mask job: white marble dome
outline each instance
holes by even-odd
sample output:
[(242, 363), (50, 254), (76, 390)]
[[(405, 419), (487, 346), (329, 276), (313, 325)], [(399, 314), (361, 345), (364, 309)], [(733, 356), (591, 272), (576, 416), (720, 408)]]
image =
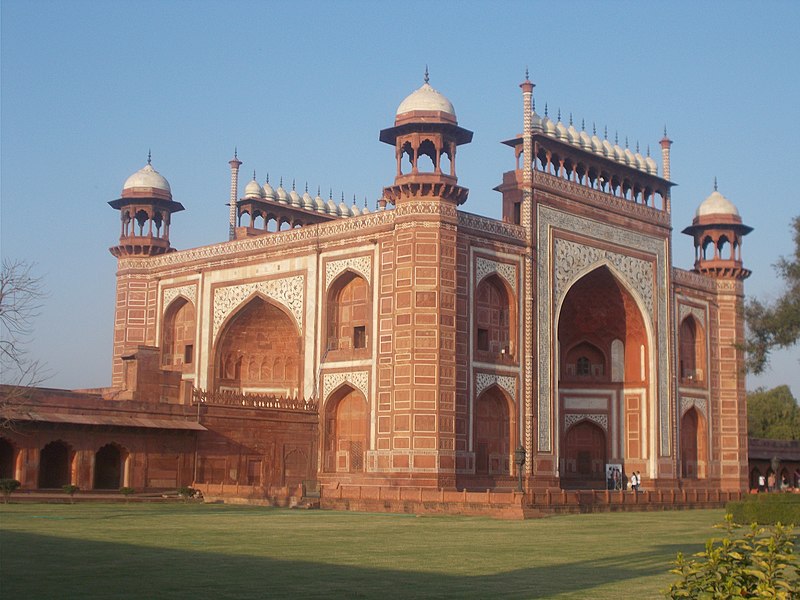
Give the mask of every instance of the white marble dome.
[(722, 214), (726, 215), (739, 216), (739, 212), (735, 205), (715, 189), (699, 206), (696, 213), (696, 217), (700, 217), (715, 214), (717, 215)]
[(156, 171), (149, 162), (140, 170), (128, 177), (123, 186), (123, 191), (145, 188), (150, 188), (163, 191), (171, 195), (171, 189), (169, 184), (165, 178)]
[(263, 189), (259, 183), (253, 178), (246, 186), (244, 192), (244, 198), (260, 198), (264, 197), (264, 193)]
[(446, 97), (436, 90), (426, 82), (420, 88), (413, 92), (402, 101), (396, 112), (397, 116), (414, 111), (440, 111), (452, 115), (454, 119), (456, 116), (455, 110), (452, 104)]

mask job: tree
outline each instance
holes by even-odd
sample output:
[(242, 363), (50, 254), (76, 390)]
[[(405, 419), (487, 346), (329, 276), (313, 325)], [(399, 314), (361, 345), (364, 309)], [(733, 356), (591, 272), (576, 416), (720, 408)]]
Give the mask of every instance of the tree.
[(41, 363), (28, 357), (26, 346), (30, 339), (33, 321), (38, 315), (41, 308), (41, 302), (45, 296), (41, 278), (34, 276), (32, 272), (32, 265), (22, 260), (11, 260), (3, 258), (0, 274), (0, 383), (7, 384), (0, 394), (0, 409), (4, 414), (0, 414), (0, 427), (9, 427), (12, 419), (7, 411), (24, 402), (30, 389), (41, 384), (46, 379), (46, 374)]
[(748, 425), (748, 435), (755, 438), (785, 440), (800, 440), (800, 409), (787, 384), (768, 390), (761, 388), (747, 394)]
[(795, 250), (792, 257), (781, 257), (775, 267), (779, 275), (785, 282), (787, 287), (779, 298), (773, 302), (762, 302), (757, 299), (750, 299), (746, 302), (744, 311), (747, 323), (748, 333), (744, 347), (747, 353), (747, 368), (752, 372), (758, 374), (763, 372), (768, 362), (770, 351), (775, 348), (787, 348), (797, 344), (800, 339), (800, 216), (793, 219)]

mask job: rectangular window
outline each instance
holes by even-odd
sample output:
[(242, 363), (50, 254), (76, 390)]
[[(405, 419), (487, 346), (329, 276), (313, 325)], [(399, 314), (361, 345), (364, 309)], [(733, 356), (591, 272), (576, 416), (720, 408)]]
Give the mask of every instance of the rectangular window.
[(184, 348), (184, 364), (191, 364), (193, 361), (193, 344), (187, 344)]
[(361, 349), (366, 348), (366, 330), (365, 326), (354, 326), (353, 341), (353, 347), (356, 349)]
[(483, 351), (489, 351), (489, 334), (488, 329), (478, 328), (477, 333), (477, 346), (478, 350)]

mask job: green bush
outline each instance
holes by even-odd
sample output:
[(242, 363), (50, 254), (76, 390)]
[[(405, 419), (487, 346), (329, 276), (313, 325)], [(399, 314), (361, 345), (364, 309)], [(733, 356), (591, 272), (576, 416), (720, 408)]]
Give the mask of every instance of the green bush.
[(2, 493), (4, 499), (4, 503), (8, 504), (10, 496), (15, 490), (19, 488), (21, 484), (18, 480), (12, 479), (0, 479), (0, 493)]
[(135, 493), (135, 489), (134, 488), (125, 486), (120, 488), (119, 491), (125, 498), (127, 503), (129, 497)]
[(763, 525), (773, 525), (779, 523), (800, 525), (800, 494), (784, 493), (768, 493), (764, 494), (753, 494), (740, 501), (729, 502), (726, 506), (727, 512), (731, 514), (735, 523), (757, 523)]
[(80, 490), (79, 486), (71, 484), (68, 484), (61, 487), (64, 493), (70, 496), (70, 503), (74, 502), (73, 498), (75, 494)]
[(191, 487), (186, 486), (178, 489), (177, 492), (180, 497), (185, 501), (197, 497), (199, 490)]
[(748, 532), (741, 537), (735, 537), (734, 532), (741, 527), (735, 523), (729, 513), (721, 527), (727, 530), (724, 538), (712, 538), (707, 541), (705, 550), (687, 560), (680, 552), (670, 572), (681, 577), (664, 592), (668, 598), (713, 599), (769, 598), (783, 600), (795, 598), (800, 585), (799, 565), (793, 553), (794, 537), (791, 527), (785, 527), (779, 524), (766, 528), (753, 524)]

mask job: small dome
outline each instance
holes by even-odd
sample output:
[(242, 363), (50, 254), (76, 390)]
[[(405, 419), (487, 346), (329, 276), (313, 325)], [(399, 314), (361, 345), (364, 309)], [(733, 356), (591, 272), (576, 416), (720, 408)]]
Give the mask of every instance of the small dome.
[(542, 129), (546, 135), (553, 137), (557, 136), (556, 135), (556, 127), (552, 120), (547, 116), (543, 117), (541, 124)]
[(326, 209), (328, 214), (337, 215), (338, 213), (338, 208), (336, 204), (332, 199), (333, 198), (329, 198)]
[(303, 208), (311, 210), (314, 206), (314, 203), (312, 198), (308, 192), (307, 191), (303, 194), (302, 198), (302, 202)]
[(277, 201), (282, 203), (287, 204), (289, 199), (287, 194), (281, 183), (276, 191), (276, 197)]
[(456, 114), (453, 105), (447, 98), (432, 87), (426, 81), (420, 88), (413, 92), (402, 101), (396, 112), (397, 116), (414, 111), (440, 111), (448, 114), (455, 118)]
[(652, 175), (658, 175), (658, 169), (657, 164), (654, 159), (648, 156), (644, 159), (646, 164), (648, 173)]
[(148, 159), (148, 164), (128, 178), (123, 185), (123, 196), (125, 191), (133, 191), (143, 189), (149, 189), (158, 190), (165, 192), (171, 196), (171, 189), (169, 184), (166, 179), (162, 176), (153, 168)]
[(555, 127), (556, 129), (556, 134), (558, 138), (564, 141), (569, 141), (569, 136), (567, 128), (559, 119)]
[(531, 126), (532, 130), (537, 131), (542, 130), (542, 118), (533, 110), (531, 117)]
[(264, 194), (263, 190), (260, 184), (253, 178), (246, 186), (244, 192), (244, 198), (250, 199), (257, 198), (262, 198)]
[(580, 133), (580, 143), (581, 147), (588, 150), (592, 150), (592, 142), (591, 138), (588, 133), (584, 129)]
[(365, 201), (365, 204), (363, 208), (361, 210), (361, 214), (364, 215), (369, 214), (370, 212)]
[(300, 195), (293, 188), (289, 193), (289, 200), (291, 205), (298, 207), (302, 206), (302, 201)]
[(339, 216), (346, 217), (350, 216), (350, 210), (347, 206), (343, 200), (339, 205), (337, 211), (337, 212)]
[(324, 200), (323, 200), (319, 194), (314, 198), (314, 207), (317, 212), (325, 212), (326, 210), (326, 205)]
[(700, 217), (715, 214), (722, 214), (735, 216), (739, 217), (739, 212), (735, 205), (715, 189), (699, 206), (696, 213), (696, 217)]
[(634, 154), (629, 148), (625, 148), (624, 153), (625, 158), (625, 162), (630, 166), (635, 167), (637, 166), (637, 162)]
[(591, 139), (592, 148), (593, 152), (599, 155), (604, 155), (603, 143), (597, 135), (593, 135)]
[(570, 124), (567, 130), (568, 139), (571, 144), (578, 146), (582, 145), (581, 144), (580, 132), (573, 126), (575, 125)]
[(606, 157), (613, 159), (615, 158), (615, 154), (614, 147), (607, 138), (602, 141), (603, 147), (603, 152)]
[(354, 200), (353, 205), (350, 207), (349, 212), (351, 216), (359, 216), (361, 213), (360, 209), (359, 209)]
[(276, 199), (275, 191), (269, 183), (268, 179), (263, 185), (264, 197), (266, 198), (274, 200)]

